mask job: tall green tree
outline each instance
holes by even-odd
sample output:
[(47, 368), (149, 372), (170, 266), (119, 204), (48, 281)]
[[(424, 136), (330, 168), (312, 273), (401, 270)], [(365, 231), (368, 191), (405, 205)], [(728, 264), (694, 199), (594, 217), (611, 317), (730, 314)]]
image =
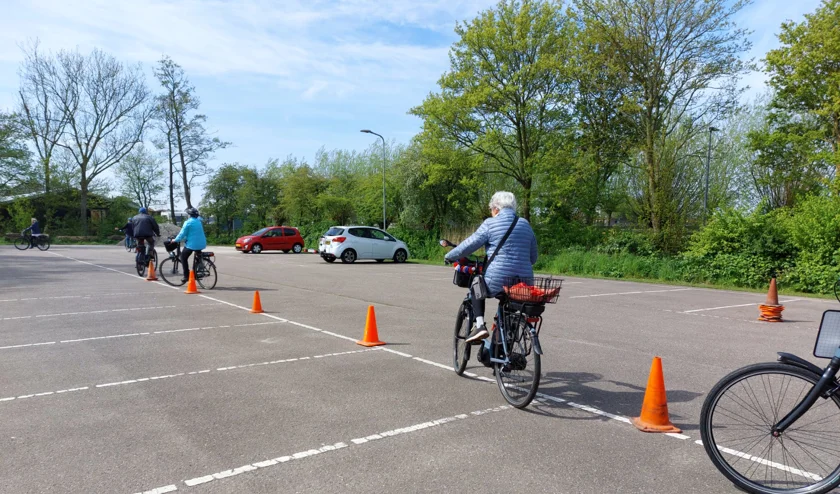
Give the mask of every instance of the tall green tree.
[(244, 183), (243, 173), (247, 168), (238, 164), (222, 164), (215, 172), (205, 185), (205, 193), (202, 200), (202, 207), (208, 216), (214, 216), (218, 224), (223, 226), (228, 232), (232, 232), (234, 228), (234, 220), (238, 218), (242, 220), (238, 192), (242, 187)]
[[(200, 100), (182, 68), (168, 56), (158, 62), (155, 75), (165, 91), (157, 97), (158, 114), (166, 137), (163, 147), (168, 150), (170, 169), (170, 177), (174, 176), (177, 158), (178, 170), (181, 176), (183, 196), (188, 207), (192, 207), (192, 187), (196, 181), (210, 172), (206, 162), (213, 157), (216, 151), (228, 147), (230, 143), (210, 136), (205, 126), (207, 119), (206, 115), (196, 113), (200, 105)], [(170, 201), (174, 204), (174, 192), (170, 192)], [(170, 191), (175, 188), (170, 183)]]
[(137, 201), (140, 206), (148, 207), (156, 203), (164, 189), (164, 174), (161, 161), (157, 156), (145, 149), (142, 144), (128, 155), (116, 166), (117, 175), (120, 180), (123, 194)]
[(805, 15), (805, 19), (802, 23), (788, 22), (782, 24), (779, 39), (782, 46), (766, 54), (766, 70), (770, 77), (770, 86), (775, 89), (774, 105), (789, 112), (808, 114), (823, 134), (823, 138), (831, 148), (830, 160), (835, 168), (834, 178), (840, 178), (840, 27), (840, 0), (824, 0), (822, 4), (814, 13)]
[(27, 185), (33, 186), (36, 182), (36, 173), (31, 161), (30, 152), (26, 145), (27, 134), (25, 126), (16, 115), (0, 112), (0, 195), (7, 195)]
[(668, 216), (677, 210), (676, 201), (685, 191), (673, 188), (678, 172), (673, 169), (686, 145), (707, 128), (708, 123), (730, 114), (738, 100), (737, 79), (752, 66), (740, 56), (750, 48), (746, 30), (735, 27), (734, 18), (749, 0), (644, 0), (631, 2), (626, 0), (575, 0), (582, 17), (592, 35), (597, 35), (599, 48), (612, 54), (615, 66), (633, 86), (632, 100), (638, 107), (634, 124), (643, 158), (645, 214), (646, 222), (662, 240), (664, 226), (677, 224), (676, 219)]
[(488, 165), (487, 172), (503, 174), (515, 180), (522, 188), (521, 213), (526, 219), (530, 218), (532, 206), (532, 189), (543, 164), (551, 159), (557, 136), (570, 128), (569, 106), (573, 96), (573, 85), (568, 74), (572, 23), (564, 13), (561, 2), (542, 0), (502, 0), (492, 9), (483, 12), (471, 21), (458, 24), (455, 29), (458, 39), (450, 50), (450, 69), (439, 79), (440, 92), (428, 96), (420, 106), (412, 109), (411, 113), (423, 118), (425, 128), (483, 157)]

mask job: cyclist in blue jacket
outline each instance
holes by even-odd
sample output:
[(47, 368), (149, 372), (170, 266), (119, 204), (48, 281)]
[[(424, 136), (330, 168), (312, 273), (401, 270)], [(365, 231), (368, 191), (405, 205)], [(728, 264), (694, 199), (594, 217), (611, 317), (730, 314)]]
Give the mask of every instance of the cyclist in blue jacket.
[(37, 218), (31, 218), (31, 225), (22, 232), (23, 235), (27, 232), (31, 232), (30, 239), (30, 248), (34, 248), (36, 243), (37, 235), (40, 235), (41, 231)]
[(189, 217), (184, 223), (180, 232), (173, 240), (173, 242), (184, 241), (184, 247), (182, 250), (180, 259), (183, 267), (183, 282), (188, 281), (189, 268), (188, 259), (193, 252), (199, 252), (207, 247), (207, 242), (203, 226), (197, 209), (190, 207), (185, 212)]

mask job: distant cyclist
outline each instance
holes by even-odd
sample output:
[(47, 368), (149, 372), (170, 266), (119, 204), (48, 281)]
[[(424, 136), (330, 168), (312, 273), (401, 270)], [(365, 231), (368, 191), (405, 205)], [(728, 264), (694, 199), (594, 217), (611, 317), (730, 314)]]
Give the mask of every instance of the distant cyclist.
[(140, 207), (138, 214), (131, 219), (133, 227), (133, 234), (138, 243), (138, 248), (146, 244), (145, 252), (148, 256), (155, 245), (154, 236), (160, 236), (159, 227), (155, 219), (150, 215), (145, 207)]
[(22, 232), (22, 234), (29, 232), (31, 233), (30, 238), (30, 248), (34, 248), (35, 246), (37, 236), (41, 233), (40, 227), (37, 218), (31, 218), (31, 225)]
[(114, 229), (124, 232), (125, 236), (125, 245), (130, 245), (131, 240), (134, 236), (134, 227), (131, 216), (129, 217), (126, 224), (121, 227)]
[(187, 282), (190, 269), (188, 262), (190, 255), (194, 252), (199, 252), (207, 247), (207, 242), (202, 222), (197, 209), (190, 207), (185, 212), (189, 217), (184, 223), (180, 232), (173, 240), (173, 242), (184, 241), (184, 247), (181, 252), (181, 261), (183, 268), (183, 282)]

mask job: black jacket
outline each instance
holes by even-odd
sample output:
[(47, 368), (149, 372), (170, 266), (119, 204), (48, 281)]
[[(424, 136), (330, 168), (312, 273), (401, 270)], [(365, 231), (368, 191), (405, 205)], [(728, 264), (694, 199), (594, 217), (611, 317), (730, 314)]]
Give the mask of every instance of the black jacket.
[(133, 217), (132, 221), (134, 228), (134, 238), (151, 237), (155, 235), (160, 236), (159, 226), (153, 217), (147, 214), (140, 213)]

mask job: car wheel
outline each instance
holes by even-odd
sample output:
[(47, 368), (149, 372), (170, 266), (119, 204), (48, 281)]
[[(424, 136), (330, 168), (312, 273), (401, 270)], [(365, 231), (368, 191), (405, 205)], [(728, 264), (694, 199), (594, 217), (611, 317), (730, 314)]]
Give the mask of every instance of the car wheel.
[(347, 249), (342, 253), (341, 258), (342, 262), (348, 264), (354, 263), (357, 258), (357, 253), (352, 249)]
[(393, 259), (395, 263), (404, 263), (407, 259), (407, 252), (403, 249), (398, 249), (394, 255)]
[(295, 244), (293, 247), (293, 252), (297, 254), (297, 253), (301, 253), (303, 249), (303, 246), (300, 244)]
[(263, 250), (261, 245), (259, 244), (253, 244), (251, 248), (251, 252), (255, 254), (260, 254), (262, 251)]

